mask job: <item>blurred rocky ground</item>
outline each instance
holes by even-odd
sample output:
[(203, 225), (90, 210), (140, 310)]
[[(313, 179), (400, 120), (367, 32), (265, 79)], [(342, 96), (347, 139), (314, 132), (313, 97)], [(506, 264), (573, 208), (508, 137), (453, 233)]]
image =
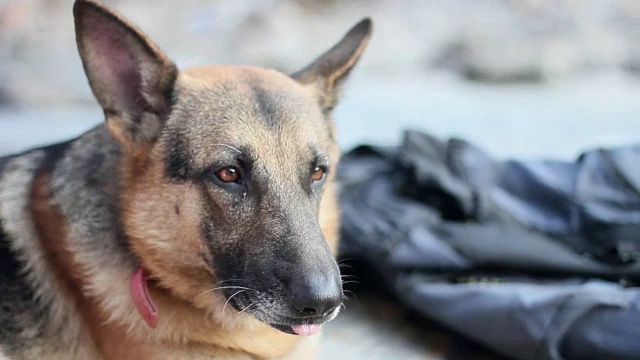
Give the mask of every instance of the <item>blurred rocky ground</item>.
[[(354, 23), (364, 16), (372, 16), (376, 23), (375, 35), (358, 71), (361, 76), (369, 78), (422, 75), (437, 72), (449, 72), (471, 81), (496, 83), (561, 81), (596, 72), (618, 72), (635, 77), (640, 73), (640, 0), (446, 0), (256, 0), (234, 1), (210, 0), (103, 0), (106, 4), (119, 10), (148, 33), (179, 65), (244, 63), (272, 67), (289, 72), (297, 69), (331, 45)], [(0, 0), (0, 101), (33, 107), (92, 102), (75, 48), (71, 10), (73, 0)]]

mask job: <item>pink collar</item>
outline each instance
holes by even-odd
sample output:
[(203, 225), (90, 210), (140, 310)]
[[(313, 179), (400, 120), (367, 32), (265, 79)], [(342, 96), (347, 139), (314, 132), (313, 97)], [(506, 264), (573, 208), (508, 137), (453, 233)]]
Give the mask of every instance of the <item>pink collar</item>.
[(158, 312), (149, 294), (148, 283), (148, 274), (144, 268), (140, 267), (133, 276), (130, 283), (130, 290), (133, 301), (138, 311), (149, 327), (154, 328), (157, 326), (158, 318)]

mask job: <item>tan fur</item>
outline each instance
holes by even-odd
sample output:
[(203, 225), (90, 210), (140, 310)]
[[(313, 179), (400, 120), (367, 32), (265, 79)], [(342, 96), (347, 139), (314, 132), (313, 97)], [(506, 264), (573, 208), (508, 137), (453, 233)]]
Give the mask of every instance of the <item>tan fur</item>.
[[(219, 297), (213, 303), (210, 297), (201, 295), (216, 281), (211, 270), (203, 260), (211, 257), (204, 247), (198, 227), (202, 202), (207, 200), (199, 197), (194, 184), (167, 185), (164, 178), (163, 161), (159, 149), (149, 154), (143, 175), (139, 163), (125, 163), (124, 173), (138, 173), (124, 190), (122, 200), (127, 227), (139, 231), (131, 233), (133, 249), (144, 262), (144, 266), (155, 275), (160, 286), (154, 289), (153, 294), (163, 318), (162, 322), (175, 324), (171, 318), (181, 319), (186, 326), (169, 329), (159, 328), (141, 337), (154, 336), (157, 340), (171, 338), (186, 339), (219, 347), (237, 350), (264, 358), (281, 357), (294, 350), (300, 339), (275, 330), (246, 316), (237, 317), (228, 307), (223, 313), (225, 298)], [(302, 96), (308, 96), (298, 84), (277, 73), (256, 68), (228, 67), (211, 67), (186, 70), (178, 82), (179, 89), (196, 88), (204, 84), (211, 86), (252, 72), (263, 76), (268, 86), (298, 88)], [(265, 129), (261, 131), (254, 122), (250, 132), (238, 131), (245, 136), (243, 140), (258, 148), (266, 159), (276, 159), (295, 149), (288, 149), (287, 139), (281, 139), (279, 146), (273, 146), (275, 139), (269, 139), (269, 131)], [(329, 182), (323, 201), (320, 221), (327, 240), (335, 254), (337, 248), (338, 213), (333, 185)], [(181, 251), (181, 257), (169, 257), (168, 252), (174, 252), (177, 246)], [(202, 317), (202, 312), (194, 311), (193, 306), (211, 314), (211, 318)], [(338, 151), (334, 145), (333, 157), (337, 159)], [(138, 318), (128, 326), (141, 323)], [(158, 219), (158, 222), (147, 222), (149, 218)], [(149, 332), (143, 324), (141, 331)], [(178, 215), (175, 210), (176, 205), (180, 210)], [(275, 154), (272, 149), (281, 149)], [(296, 133), (288, 132), (292, 137)]]
[[(71, 359), (207, 359), (214, 358), (257, 359), (277, 358), (300, 359), (314, 358), (320, 334), (304, 338), (282, 332), (259, 320), (260, 314), (235, 310), (222, 290), (213, 288), (219, 283), (215, 252), (203, 234), (203, 219), (209, 220), (207, 211), (222, 212), (235, 206), (228, 194), (203, 180), (181, 181), (168, 175), (168, 153), (188, 150), (188, 166), (204, 169), (235, 146), (251, 150), (254, 162), (269, 180), (270, 204), (254, 211), (261, 217), (245, 222), (246, 238), (217, 236), (215, 245), (230, 246), (264, 240), (261, 247), (281, 235), (295, 237), (285, 244), (294, 248), (292, 260), (316, 263), (340, 277), (333, 256), (337, 253), (339, 218), (334, 177), (340, 156), (330, 112), (336, 100), (338, 86), (358, 60), (370, 36), (370, 21), (364, 20), (337, 45), (293, 78), (273, 70), (237, 66), (199, 67), (180, 71), (148, 38), (119, 15), (90, 0), (77, 0), (75, 9), (78, 46), (92, 90), (105, 112), (106, 128), (94, 130), (69, 146), (69, 155), (51, 167), (41, 165), (46, 153), (38, 150), (7, 162), (7, 174), (0, 173), (0, 224), (21, 262), (37, 297), (50, 313), (42, 341), (19, 353), (21, 358)], [(148, 270), (150, 294), (160, 314), (157, 327), (150, 328), (135, 308), (128, 285), (138, 267)], [(310, 164), (320, 151), (330, 170), (320, 193), (300, 185), (301, 163)], [(91, 151), (109, 159), (98, 168), (101, 190), (77, 188), (88, 184), (69, 180), (79, 172), (78, 164), (92, 164)], [(171, 134), (188, 138), (187, 149), (172, 149)], [(339, 311), (340, 287), (335, 286), (336, 311), (321, 313), (321, 321), (326, 321)], [(311, 240), (323, 262), (314, 262), (315, 257), (298, 255), (306, 251)], [(269, 220), (290, 217), (293, 225), (274, 222), (272, 228), (265, 227)], [(115, 65), (102, 57), (115, 45), (116, 59)], [(234, 229), (234, 218), (219, 216), (216, 220)], [(113, 213), (100, 207), (111, 200), (118, 211)], [(286, 225), (297, 226), (295, 236), (283, 231)], [(105, 140), (107, 131), (114, 140)], [(94, 25), (101, 31), (91, 33)], [(260, 278), (259, 284), (271, 284)], [(0, 348), (0, 359), (6, 358)], [(112, 150), (97, 149), (101, 145)]]
[[(158, 328), (151, 330), (131, 308), (127, 317), (111, 321), (99, 301), (84, 290), (99, 286), (105, 290), (97, 296), (113, 295), (113, 290), (123, 285), (122, 281), (88, 284), (92, 277), (85, 278), (81, 269), (90, 264), (77, 264), (75, 258), (82, 258), (82, 254), (74, 254), (74, 249), (68, 249), (65, 245), (66, 232), (64, 218), (49, 196), (49, 177), (46, 172), (36, 175), (31, 191), (30, 210), (35, 220), (35, 228), (46, 259), (63, 298), (59, 302), (75, 309), (83, 321), (72, 321), (85, 336), (89, 330), (90, 337), (75, 345), (78, 359), (101, 357), (105, 359), (173, 359), (177, 358), (208, 359), (214, 354), (221, 358), (281, 358), (302, 359), (310, 357), (317, 342), (317, 335), (310, 339), (302, 339), (281, 333), (246, 316), (237, 317), (229, 308), (226, 313), (221, 313), (223, 299), (212, 307), (210, 300), (198, 299), (197, 294), (185, 290), (196, 302), (181, 301), (160, 287), (152, 287), (152, 296), (162, 315), (162, 320)], [(140, 187), (154, 190), (149, 195), (161, 197), (148, 199), (149, 206), (158, 209), (160, 217), (172, 212), (172, 208), (162, 209), (163, 189), (173, 190), (159, 184), (140, 182)], [(185, 279), (192, 279), (188, 271), (177, 275), (172, 282), (164, 285), (169, 288), (180, 289)], [(35, 348), (32, 356), (59, 359), (68, 358), (68, 354), (35, 355), (39, 352)], [(188, 238), (183, 235), (179, 247), (188, 255)], [(191, 209), (185, 208), (184, 218), (188, 221), (195, 218), (189, 212), (198, 210), (195, 206)], [(194, 282), (204, 290), (211, 279), (202, 279)], [(145, 259), (153, 258), (152, 246), (143, 250)], [(169, 234), (174, 236), (177, 224), (167, 222)], [(132, 307), (130, 299), (123, 297), (119, 306)], [(203, 316), (203, 311), (195, 310), (194, 306), (211, 311), (212, 317)], [(182, 189), (167, 196), (185, 196), (180, 194)], [(162, 178), (162, 171), (155, 171), (158, 180)], [(164, 238), (163, 229), (159, 229), (158, 238)], [(148, 266), (152, 272), (157, 268)], [(162, 280), (170, 282), (173, 277)], [(92, 269), (99, 273), (103, 269)], [(197, 246), (195, 239), (191, 246)], [(338, 242), (336, 237), (331, 242)]]

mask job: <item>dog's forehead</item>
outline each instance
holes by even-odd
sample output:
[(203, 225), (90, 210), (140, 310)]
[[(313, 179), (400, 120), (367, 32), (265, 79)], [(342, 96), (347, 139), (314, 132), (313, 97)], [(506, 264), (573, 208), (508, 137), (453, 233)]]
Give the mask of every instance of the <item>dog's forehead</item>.
[(309, 123), (320, 118), (320, 112), (316, 102), (311, 97), (310, 93), (292, 79), (287, 76), (276, 71), (250, 67), (202, 67), (185, 70), (178, 80), (176, 88), (176, 107), (184, 112), (188, 112), (191, 117), (214, 127), (217, 122), (224, 126), (226, 121), (260, 122), (269, 126), (282, 126), (289, 122), (294, 122), (300, 119), (310, 119), (305, 122)]
[(203, 67), (184, 70), (177, 80), (175, 103), (168, 125), (169, 129), (180, 134), (189, 145), (196, 162), (204, 161), (220, 148), (217, 144), (221, 144), (255, 149), (260, 154), (272, 153), (275, 158), (278, 152), (308, 152), (309, 148), (327, 147), (330, 143), (331, 137), (327, 122), (312, 95), (299, 84), (289, 77), (276, 71), (249, 67)]

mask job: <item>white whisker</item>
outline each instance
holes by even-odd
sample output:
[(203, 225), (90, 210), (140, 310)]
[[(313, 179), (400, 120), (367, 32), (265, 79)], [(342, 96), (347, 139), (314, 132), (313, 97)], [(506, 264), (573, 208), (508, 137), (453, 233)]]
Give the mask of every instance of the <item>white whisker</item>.
[(252, 290), (250, 289), (246, 289), (244, 290), (240, 290), (229, 297), (226, 301), (224, 305), (222, 311), (222, 313), (223, 315), (226, 308), (226, 307), (232, 298), (241, 293), (247, 290)]
[(252, 289), (244, 287), (238, 286), (224, 286), (220, 287), (217, 287), (206, 290), (195, 297), (195, 299), (207, 293), (212, 292), (217, 290), (226, 289), (235, 289), (252, 290)]
[(237, 316), (241, 314), (256, 304), (254, 303), (252, 303), (246, 306), (238, 312), (235, 316)]
[(235, 147), (227, 144), (217, 143), (219, 144), (213, 144), (211, 145), (217, 146), (221, 146), (229, 148), (241, 154), (242, 154), (242, 151)]

